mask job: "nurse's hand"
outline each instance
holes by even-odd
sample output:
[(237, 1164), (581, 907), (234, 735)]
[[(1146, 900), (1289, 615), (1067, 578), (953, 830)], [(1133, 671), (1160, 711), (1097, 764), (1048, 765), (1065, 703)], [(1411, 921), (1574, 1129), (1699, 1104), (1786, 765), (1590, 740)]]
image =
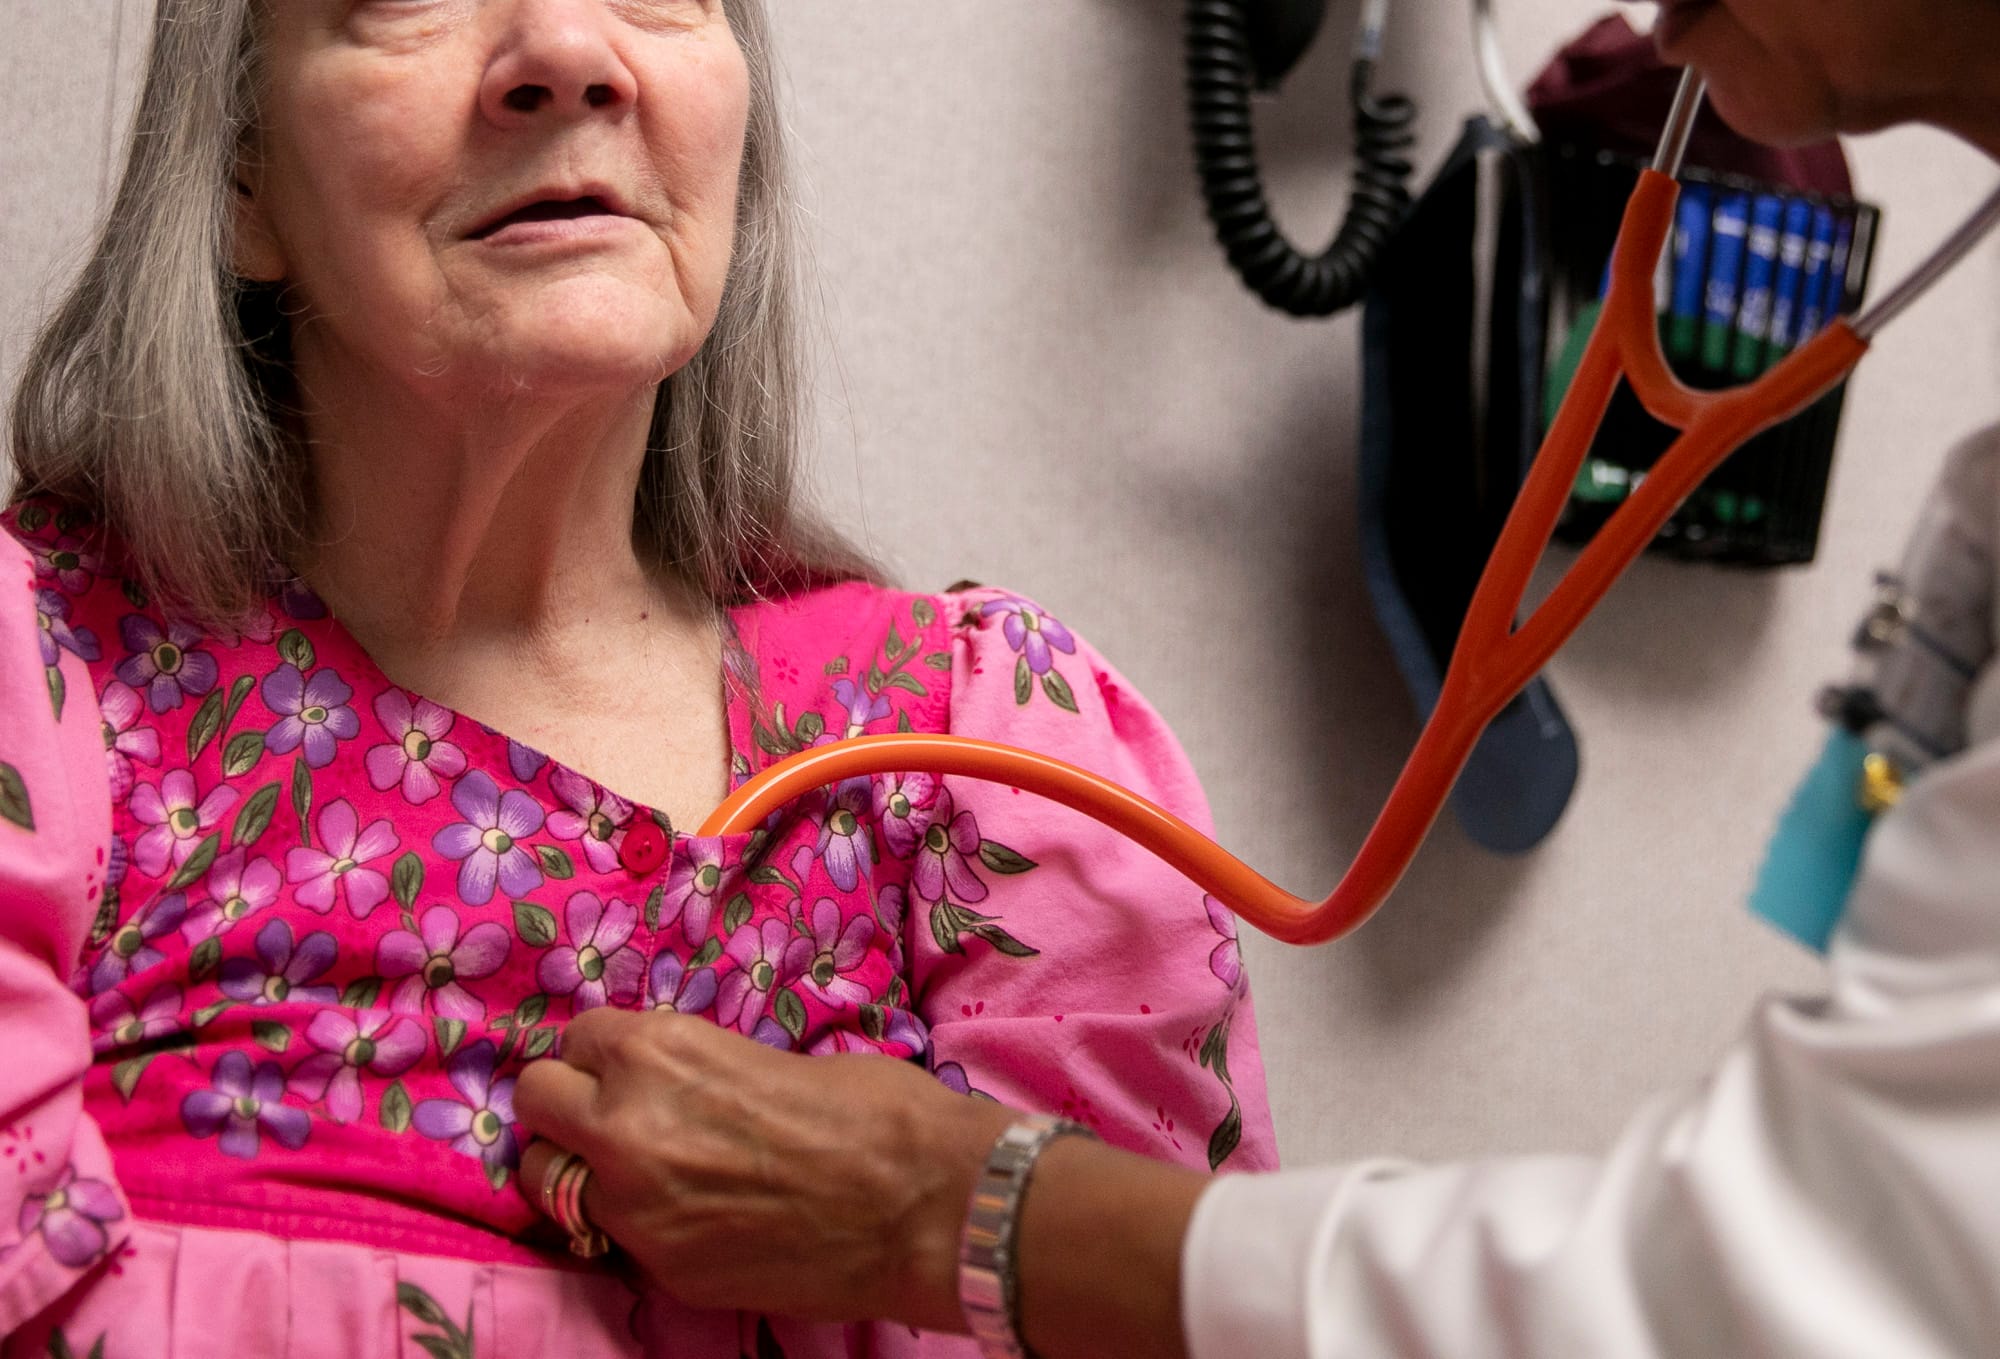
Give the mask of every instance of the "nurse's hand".
[(537, 1138), (522, 1157), (520, 1189), (540, 1209), (543, 1174), (559, 1150), (581, 1155), (592, 1171), (583, 1196), (586, 1215), (621, 1247), (654, 1287), (690, 1306), (753, 1310), (827, 1321), (887, 1319), (930, 1330), (964, 1330), (954, 1279), (957, 1244), (972, 1186), (990, 1146), (1015, 1115), (1000, 1105), (956, 1095), (914, 1065), (869, 1055), (806, 1057), (778, 1052), (702, 1020), (665, 1012), (636, 1014), (604, 1008), (577, 1016), (564, 1033), (560, 1057), (530, 1063), (517, 1080), (515, 1114)]

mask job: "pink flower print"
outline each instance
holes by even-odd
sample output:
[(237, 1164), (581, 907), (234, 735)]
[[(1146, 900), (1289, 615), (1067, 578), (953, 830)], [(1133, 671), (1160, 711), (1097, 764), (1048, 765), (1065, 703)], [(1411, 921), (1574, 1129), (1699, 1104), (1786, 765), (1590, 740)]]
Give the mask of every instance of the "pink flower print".
[(178, 984), (168, 983), (154, 989), (144, 1002), (136, 1007), (118, 990), (105, 991), (94, 998), (89, 1008), (94, 1050), (100, 1053), (135, 1044), (173, 1032), (179, 1028), (183, 994)]
[(223, 961), (218, 978), (221, 991), (233, 999), (263, 1005), (286, 1003), (333, 1005), (339, 1000), (335, 987), (308, 985), (326, 973), (337, 960), (338, 946), (333, 934), (316, 930), (295, 943), (292, 928), (282, 917), (265, 923), (254, 939), (256, 958), (234, 958)]
[(365, 1103), (361, 1077), (363, 1071), (382, 1078), (392, 1078), (411, 1068), (423, 1055), (428, 1044), (424, 1029), (413, 1020), (378, 1009), (365, 1009), (351, 1013), (335, 1008), (318, 1013), (306, 1027), (305, 1037), (317, 1051), (294, 1068), (289, 1081), (289, 1092), (308, 1101), (324, 1101), (329, 1117), (338, 1124), (352, 1123), (362, 1115)]
[(893, 709), (885, 695), (870, 694), (865, 686), (850, 678), (844, 677), (835, 680), (833, 686), (836, 698), (845, 711), (846, 721), (845, 735), (849, 738), (860, 734), (870, 722), (888, 717)]
[(105, 1224), (123, 1219), (124, 1211), (112, 1186), (104, 1181), (78, 1178), (74, 1165), (67, 1166), (49, 1193), (26, 1195), (17, 1216), (17, 1227), (24, 1238), (39, 1232), (51, 1257), (69, 1269), (79, 1269), (99, 1259), (110, 1246)]
[(1053, 665), (1052, 650), (1074, 655), (1076, 646), (1073, 636), (1065, 626), (1027, 601), (1017, 598), (991, 600), (980, 608), (981, 619), (989, 618), (997, 613), (1006, 615), (1001, 630), (1009, 647), (1027, 660), (1030, 671), (1037, 676), (1046, 674)]
[(717, 1017), (722, 1026), (734, 1026), (747, 1035), (754, 1034), (773, 990), (788, 983), (795, 974), (788, 966), (787, 952), (792, 933), (786, 922), (769, 918), (761, 923), (747, 922), (732, 935), (724, 950), (738, 966), (721, 981)]
[(933, 808), (940, 789), (939, 781), (929, 774), (906, 773), (883, 776), (875, 787), (874, 810), (890, 852), (899, 858), (908, 858), (913, 854), (935, 815)]
[(323, 768), (333, 760), (340, 741), (353, 738), (359, 731), (359, 719), (348, 702), (354, 691), (330, 668), (317, 669), (308, 680), (298, 668), (287, 661), (264, 679), (260, 692), (267, 707), (281, 718), (266, 734), (266, 749), (281, 756), (303, 745), (305, 762), (313, 769)]
[(322, 849), (299, 847), (286, 852), (286, 880), (299, 886), (296, 900), (323, 915), (332, 909), (337, 890), (344, 891), (349, 909), (356, 919), (365, 919), (389, 894), (389, 884), (383, 872), (362, 866), (389, 855), (400, 843), (386, 818), (371, 823), (365, 830), (359, 829), (356, 811), (345, 799), (335, 799), (323, 808), (315, 824)]
[(51, 668), (58, 664), (60, 650), (69, 650), (85, 661), (97, 661), (101, 654), (99, 639), (91, 629), (81, 626), (73, 626), (68, 622), (71, 606), (69, 600), (57, 591), (44, 588), (35, 590), (42, 664)]
[(441, 829), (432, 840), (435, 850), (460, 864), (456, 886), (461, 900), (470, 905), (483, 905), (492, 898), (496, 883), (508, 897), (521, 898), (539, 887), (544, 877), (533, 855), (517, 842), (543, 828), (544, 814), (533, 797), (518, 789), (502, 794), (489, 774), (475, 769), (452, 786), (452, 806), (466, 819)]
[(372, 787), (383, 792), (400, 784), (403, 798), (412, 805), (423, 805), (442, 792), (441, 779), (456, 778), (466, 767), (467, 759), (459, 745), (444, 739), (456, 720), (450, 711), (425, 699), (412, 700), (400, 690), (388, 689), (374, 699), (374, 712), (392, 742), (371, 747), (364, 760)]
[(785, 972), (799, 978), (802, 986), (823, 1003), (834, 1008), (867, 1004), (872, 998), (869, 989), (850, 976), (865, 963), (875, 931), (874, 921), (868, 915), (857, 915), (842, 925), (840, 906), (829, 898), (820, 898), (812, 908), (809, 920), (801, 920), (801, 927), (810, 929), (807, 937), (793, 937), (787, 946)]
[(228, 1051), (217, 1060), (212, 1075), (212, 1089), (190, 1092), (181, 1103), (181, 1119), (189, 1134), (200, 1139), (219, 1135), (219, 1149), (226, 1155), (243, 1159), (255, 1158), (260, 1148), (260, 1133), (267, 1133), (284, 1148), (298, 1151), (308, 1139), (311, 1119), (305, 1111), (282, 1104), (287, 1080), (277, 1062), (268, 1060), (254, 1065), (242, 1051)]
[(911, 872), (911, 886), (920, 900), (932, 904), (945, 899), (947, 893), (959, 903), (970, 905), (982, 900), (989, 894), (986, 886), (971, 868), (970, 857), (977, 854), (981, 841), (974, 814), (968, 810), (955, 815), (950, 790), (940, 788), (932, 822), (925, 831)]
[(651, 966), (648, 981), (649, 997), (648, 1008), (672, 1009), (681, 1014), (701, 1014), (715, 1002), (720, 982), (714, 970), (707, 967), (689, 970), (684, 959), (670, 950), (657, 956)]
[(847, 779), (840, 786), (822, 824), (815, 852), (821, 859), (835, 885), (844, 893), (855, 890), (863, 865), (872, 864), (873, 852), (870, 830), (862, 819), (871, 802), (871, 781), (865, 777)]
[(512, 1100), (516, 1077), (494, 1078), (498, 1055), (492, 1041), (482, 1039), (459, 1050), (447, 1064), (447, 1076), (463, 1100), (427, 1099), (416, 1104), (412, 1122), (423, 1135), (437, 1141), (449, 1141), (455, 1151), (482, 1160), (489, 1174), (495, 1176), (517, 1165), (518, 1155)]
[(136, 689), (143, 689), (152, 712), (161, 713), (181, 707), (188, 696), (206, 695), (217, 682), (219, 668), (212, 655), (194, 648), (204, 637), (196, 628), (177, 622), (164, 629), (145, 615), (131, 614), (120, 621), (121, 639), (129, 654), (115, 669), (117, 678)]
[(142, 972), (160, 963), (164, 956), (153, 942), (171, 933), (179, 926), (188, 908), (185, 893), (175, 893), (154, 900), (137, 912), (113, 933), (90, 968), (87, 977), (88, 994), (97, 995), (116, 987), (135, 973)]
[(131, 790), (134, 781), (133, 760), (151, 765), (159, 762), (161, 750), (158, 732), (152, 727), (139, 724), (145, 707), (137, 691), (114, 678), (106, 683), (99, 699), (102, 735), (107, 754), (111, 792), (114, 801), (122, 800)]
[(570, 896), (565, 907), (566, 943), (559, 942), (542, 956), (537, 968), (537, 983), (551, 996), (570, 996), (573, 1015), (610, 1003), (628, 1008), (638, 999), (647, 966), (642, 953), (626, 944), (638, 924), (638, 909), (614, 898), (607, 904), (593, 892), (579, 891)]
[(38, 575), (55, 578), (64, 590), (79, 595), (88, 589), (101, 566), (101, 560), (97, 552), (75, 535), (63, 535), (53, 545), (31, 544), (30, 551), (35, 561)]
[(1204, 894), (1204, 904), (1210, 925), (1223, 938), (1210, 953), (1209, 962), (1212, 973), (1228, 987), (1232, 993), (1240, 993), (1244, 988), (1244, 975), (1235, 917), (1224, 905), (1211, 895)]
[(473, 1022), (484, 1020), (486, 1005), (459, 983), (492, 976), (503, 964), (511, 948), (511, 936), (503, 926), (490, 921), (477, 923), (460, 938), (460, 919), (450, 907), (433, 906), (418, 919), (419, 934), (397, 929), (382, 937), (377, 950), (377, 969), (386, 980), (404, 979), (391, 995), (389, 1007), (398, 1013), (421, 1014), (427, 1002), (436, 1015)]
[(692, 945), (706, 940), (719, 894), (725, 882), (722, 845), (719, 837), (687, 837), (683, 842), (688, 853), (671, 869), (664, 893), (661, 919), (663, 927), (676, 918), (680, 919), (685, 940)]
[(246, 850), (239, 848), (218, 857), (208, 872), (205, 884), (209, 899), (192, 909), (180, 930), (191, 945), (220, 934), (239, 921), (270, 906), (277, 898), (281, 885), (281, 877), (277, 865), (267, 858), (248, 859)]
[(128, 804), (135, 818), (149, 828), (140, 835), (132, 850), (132, 859), (140, 871), (156, 878), (182, 866), (203, 838), (239, 800), (240, 794), (224, 782), (201, 798), (193, 773), (179, 768), (166, 774), (157, 789), (150, 784), (137, 785)]
[(549, 832), (560, 840), (580, 842), (580, 850), (592, 869), (599, 873), (611, 873), (620, 867), (614, 836), (631, 821), (634, 811), (633, 805), (567, 768), (558, 767), (551, 773), (550, 786), (567, 808), (550, 814), (546, 822)]

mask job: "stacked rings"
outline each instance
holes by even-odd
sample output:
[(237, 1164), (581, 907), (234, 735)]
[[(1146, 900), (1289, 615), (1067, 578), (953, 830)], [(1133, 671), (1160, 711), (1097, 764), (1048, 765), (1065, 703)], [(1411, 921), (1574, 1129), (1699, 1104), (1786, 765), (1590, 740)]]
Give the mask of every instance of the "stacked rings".
[(565, 1151), (557, 1154), (544, 1171), (541, 1188), (543, 1206), (548, 1214), (569, 1236), (571, 1253), (583, 1259), (596, 1259), (609, 1251), (609, 1239), (588, 1219), (583, 1206), (583, 1192), (592, 1172), (586, 1162), (578, 1155)]

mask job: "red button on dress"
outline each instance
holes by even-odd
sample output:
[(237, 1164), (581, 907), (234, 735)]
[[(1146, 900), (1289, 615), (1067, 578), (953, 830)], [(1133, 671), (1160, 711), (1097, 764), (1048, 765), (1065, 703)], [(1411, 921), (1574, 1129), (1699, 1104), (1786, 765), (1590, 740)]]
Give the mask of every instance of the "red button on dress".
[(619, 851), (620, 862), (629, 872), (642, 875), (656, 871), (668, 856), (668, 840), (666, 835), (648, 813), (640, 812), (626, 832)]

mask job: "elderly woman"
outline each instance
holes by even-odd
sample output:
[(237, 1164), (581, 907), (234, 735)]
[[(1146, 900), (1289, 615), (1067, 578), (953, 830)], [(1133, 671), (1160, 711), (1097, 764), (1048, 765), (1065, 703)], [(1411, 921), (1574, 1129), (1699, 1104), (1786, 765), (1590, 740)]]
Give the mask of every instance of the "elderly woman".
[[(1229, 921), (1183, 881), (1089, 824), (995, 788), (911, 774), (840, 784), (745, 837), (681, 835), (737, 781), (792, 750), (865, 732), (950, 730), (1040, 748), (1137, 786), (1200, 822), (1201, 796), (1169, 733), (1105, 662), (1035, 604), (997, 590), (899, 594), (793, 503), (794, 367), (787, 204), (761, 0), (163, 0), (128, 166), (95, 253), (33, 352), (14, 410), (21, 495), (0, 538), (0, 1006), (13, 1048), (0, 1074), (0, 1331), (5, 1355), (629, 1355), (971, 1355), (970, 1340), (700, 1310), (701, 1286), (571, 1259), (541, 1213), (556, 1207), (580, 1255), (600, 1244), (575, 1207), (584, 1164), (541, 1148), (524, 1174), (515, 1083), (592, 1010), (690, 1015), (741, 1036), (700, 1074), (705, 1098), (757, 1106), (773, 1048), (809, 1053), (860, 1083), (902, 1073), (939, 1087), (938, 1124), (907, 1127), (913, 1148), (1008, 1105), (1062, 1114), (1116, 1145), (1202, 1170), (1273, 1163), (1252, 1017)], [(905, 1268), (873, 1234), (880, 1212), (960, 1190), (913, 1170), (843, 1183), (854, 1231), (818, 1219), (814, 1262), (861, 1278)], [(727, 1244), (776, 1282), (794, 1269), (795, 1225), (775, 1219)], [(849, 1128), (832, 1109), (805, 1119), (823, 1149)]]
[[(976, 1328), (990, 1357), (1063, 1359), (1654, 1359), (1936, 1359), (2000, 1355), (2000, 611), (2000, 432), (1988, 432), (1955, 454), (1915, 537), (1894, 609), (1869, 632), (1875, 680), (1842, 708), (1864, 736), (1923, 751), (1929, 767), (1900, 756), (1901, 800), (1875, 823), (1851, 891), (1786, 905), (1838, 925), (1825, 995), (1766, 1001), (1708, 1080), (1651, 1101), (1606, 1156), (1499, 1157), (1425, 1168), (1392, 1161), (1211, 1181), (986, 1108), (961, 1110), (914, 1074), (881, 1062), (844, 1071), (779, 1053), (740, 1054), (740, 1040), (672, 1017), (593, 1012), (573, 1027), (560, 1058), (523, 1074), (517, 1107), (529, 1126), (600, 1168), (581, 1206), (667, 1288), (712, 1303)], [(1747, 134), (1780, 142), (1922, 120), (2000, 156), (2000, 0), (1671, 0), (1654, 35), (1666, 56), (1706, 74), (1718, 110)], [(1855, 755), (1853, 776), (1805, 808), (1843, 826), (1884, 798)], [(715, 1094), (713, 1074), (743, 1064), (753, 1072), (754, 1103)], [(776, 1236), (801, 1266), (773, 1275), (746, 1242)], [(859, 1235), (895, 1270), (853, 1271), (844, 1246)], [(867, 1197), (851, 1190), (892, 1176), (924, 1192)], [(1853, 855), (1809, 877), (1844, 890)]]

